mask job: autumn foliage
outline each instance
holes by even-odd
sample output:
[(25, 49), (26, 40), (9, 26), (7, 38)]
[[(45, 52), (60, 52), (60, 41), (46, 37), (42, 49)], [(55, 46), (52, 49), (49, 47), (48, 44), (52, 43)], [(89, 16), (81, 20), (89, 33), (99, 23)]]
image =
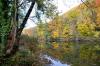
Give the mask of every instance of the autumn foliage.
[(95, 0), (96, 6), (99, 7), (100, 7), (100, 0)]

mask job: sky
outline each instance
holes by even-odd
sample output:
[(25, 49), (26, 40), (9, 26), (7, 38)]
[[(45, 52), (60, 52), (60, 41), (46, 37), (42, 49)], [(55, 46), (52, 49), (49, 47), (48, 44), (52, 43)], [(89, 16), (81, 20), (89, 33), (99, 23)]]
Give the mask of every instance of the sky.
[[(60, 16), (61, 15), (73, 8), (77, 6), (81, 3), (82, 3), (81, 0), (54, 0), (55, 2), (53, 3), (57, 6), (57, 10), (60, 12)], [(29, 18), (25, 28), (35, 27), (37, 25), (31, 20)], [(33, 16), (33, 14), (35, 10), (33, 8), (33, 10), (30, 16)]]

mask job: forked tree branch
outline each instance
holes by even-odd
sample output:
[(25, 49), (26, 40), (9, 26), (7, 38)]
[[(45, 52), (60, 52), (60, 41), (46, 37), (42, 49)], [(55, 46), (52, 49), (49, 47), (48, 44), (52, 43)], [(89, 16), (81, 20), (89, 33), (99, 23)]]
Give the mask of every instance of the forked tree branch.
[[(7, 58), (14, 56), (18, 50), (19, 46), (20, 36), (22, 32), (22, 31), (24, 28), (30, 15), (35, 4), (35, 0), (32, 0), (31, 6), (30, 7), (24, 19), (23, 20), (22, 24), (21, 24), (19, 29), (16, 30), (16, 33), (13, 34), (16, 34), (16, 37), (14, 37), (15, 40), (16, 41), (11, 44), (12, 46), (5, 51), (9, 51), (9, 53), (7, 52), (4, 57)], [(12, 42), (11, 40), (10, 42)], [(16, 27), (15, 26), (15, 28), (16, 28)], [(13, 38), (12, 37), (12, 39), (13, 39)], [(9, 46), (9, 43), (8, 44)]]

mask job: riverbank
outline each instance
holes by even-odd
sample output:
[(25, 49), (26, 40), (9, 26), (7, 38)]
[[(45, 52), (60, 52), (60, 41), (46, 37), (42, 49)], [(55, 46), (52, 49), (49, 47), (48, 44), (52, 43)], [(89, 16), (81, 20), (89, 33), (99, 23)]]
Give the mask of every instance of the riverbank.
[(59, 42), (59, 41), (62, 42), (77, 42), (75, 41), (82, 42), (100, 42), (100, 38), (92, 37), (72, 37), (70, 38), (49, 38), (45, 41), (54, 42), (56, 42), (54, 41)]

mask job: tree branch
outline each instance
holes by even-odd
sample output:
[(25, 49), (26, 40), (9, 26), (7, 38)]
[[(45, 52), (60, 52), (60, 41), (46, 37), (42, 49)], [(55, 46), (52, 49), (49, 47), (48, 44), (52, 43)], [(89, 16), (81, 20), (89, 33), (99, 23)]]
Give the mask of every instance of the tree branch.
[(89, 7), (83, 0), (81, 0), (81, 1), (82, 3), (86, 5), (86, 7), (90, 8)]
[(23, 3), (19, 4), (17, 8), (21, 7), (25, 2), (26, 1), (22, 2)]
[[(21, 25), (20, 24), (20, 28), (16, 30), (16, 26), (13, 31), (16, 31), (16, 33), (14, 32), (11, 33), (15, 35), (16, 35), (13, 39), (13, 35), (10, 36), (12, 36), (12, 40), (7, 43), (9, 44), (9, 42), (11, 42), (11, 46), (9, 45), (11, 47), (7, 49), (5, 54), (4, 57), (7, 58), (8, 58), (15, 55), (15, 54), (18, 50), (19, 46), (20, 36), (22, 31), (25, 26), (25, 24), (26, 24), (31, 12), (32, 12), (33, 6), (34, 8), (35, 0), (33, 0), (29, 9)], [(14, 38), (15, 40), (14, 42), (13, 40)]]
[(21, 25), (20, 26), (19, 31), (18, 29), (19, 33), (20, 35), (22, 31), (25, 26), (25, 24), (26, 24), (29, 17), (35, 4), (35, 0), (33, 0), (29, 9)]

